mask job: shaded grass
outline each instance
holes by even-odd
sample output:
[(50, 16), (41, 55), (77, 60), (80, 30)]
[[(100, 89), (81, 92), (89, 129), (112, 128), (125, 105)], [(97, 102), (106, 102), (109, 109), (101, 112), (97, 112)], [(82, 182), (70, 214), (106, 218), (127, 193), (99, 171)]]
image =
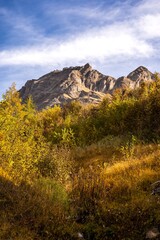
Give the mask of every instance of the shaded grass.
[(59, 185), (55, 181), (51, 180), (42, 179), (30, 186), (23, 183), (19, 185), (15, 185), (12, 181), (2, 177), (0, 179), (0, 208), (1, 214), (0, 221), (1, 225), (0, 230), (0, 239), (4, 240), (9, 239), (29, 239), (48, 239), (52, 238), (59, 239), (65, 239), (66, 233), (62, 231), (66, 223), (66, 216), (65, 209), (67, 210), (66, 200), (67, 195), (63, 186)]
[[(94, 151), (90, 156), (85, 154), (87, 148), (83, 149), (83, 157), (77, 158), (74, 162), (76, 162), (75, 171), (72, 172), (72, 177), (65, 182), (51, 177), (41, 177), (38, 179), (34, 179), (30, 185), (24, 182), (18, 184), (2, 169), (0, 169), (0, 210), (1, 214), (0, 221), (0, 239), (4, 240), (9, 239), (17, 240), (28, 239), (36, 239), (40, 240), (47, 239), (74, 240), (78, 239), (78, 233), (82, 234), (86, 240), (94, 239), (97, 240), (107, 239), (116, 240), (136, 240), (134, 239), (144, 240), (148, 229), (153, 226), (160, 225), (160, 217), (159, 213), (160, 207), (160, 200), (158, 196), (151, 196), (151, 184), (160, 179), (160, 146), (157, 144), (145, 144), (139, 143), (132, 146), (133, 150), (130, 156), (126, 151), (124, 155), (121, 151), (122, 142), (125, 144), (122, 137), (121, 141), (116, 138), (115, 145), (109, 147), (103, 143), (102, 148), (98, 142), (100, 152), (95, 153), (96, 144), (88, 147), (90, 152)], [(116, 149), (116, 155), (111, 152)]]

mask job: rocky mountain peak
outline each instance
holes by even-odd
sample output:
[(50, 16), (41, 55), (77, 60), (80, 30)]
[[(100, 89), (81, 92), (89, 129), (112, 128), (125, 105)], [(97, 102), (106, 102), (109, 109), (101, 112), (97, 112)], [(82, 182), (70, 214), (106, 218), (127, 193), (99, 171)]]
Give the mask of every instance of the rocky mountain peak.
[(53, 71), (43, 76), (38, 79), (34, 79), (27, 81), (25, 85), (19, 91), (23, 101), (24, 101), (31, 95), (35, 104), (37, 107), (37, 109), (42, 109), (47, 107), (51, 107), (57, 104), (63, 105), (64, 103), (69, 102), (75, 100), (85, 103), (99, 103), (106, 95), (106, 93), (112, 94), (113, 91), (118, 88), (136, 88), (140, 83), (142, 81), (154, 80), (155, 78), (153, 73), (152, 73), (146, 68), (142, 66), (139, 67), (133, 71), (126, 77), (124, 76), (117, 79), (113, 77), (105, 75), (94, 69), (93, 70), (92, 66), (88, 63), (83, 66), (79, 66), (71, 67)]
[(83, 69), (88, 70), (86, 69), (91, 70), (92, 70), (92, 66), (88, 63), (86, 63), (83, 67)]
[(128, 78), (132, 80), (133, 81), (142, 81), (153, 80), (155, 79), (154, 74), (149, 71), (146, 67), (142, 66), (139, 67), (130, 73), (127, 77)]

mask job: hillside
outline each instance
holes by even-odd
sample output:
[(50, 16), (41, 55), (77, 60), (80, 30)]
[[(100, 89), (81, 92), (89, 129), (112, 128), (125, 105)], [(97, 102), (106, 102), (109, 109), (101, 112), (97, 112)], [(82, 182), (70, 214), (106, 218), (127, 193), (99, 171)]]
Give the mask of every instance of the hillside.
[(72, 101), (77, 100), (83, 103), (92, 103), (96, 104), (102, 101), (106, 94), (106, 93), (111, 94), (117, 89), (120, 88), (124, 89), (129, 88), (134, 89), (140, 86), (140, 83), (143, 82), (155, 80), (154, 74), (150, 72), (147, 68), (141, 66), (132, 72), (126, 77), (121, 77), (117, 79), (113, 77), (105, 75), (95, 70), (88, 64), (82, 66), (72, 67), (68, 68), (64, 68), (62, 71), (56, 70), (43, 76), (36, 80), (37, 79), (30, 80), (26, 82), (25, 86), (20, 89), (20, 94), (24, 102), (29, 96), (32, 96), (34, 102), (38, 109), (42, 109), (48, 107), (54, 106), (56, 104), (61, 105)]
[[(62, 107), (58, 105), (37, 111), (30, 97), (25, 104), (13, 85), (6, 93), (0, 104), (0, 157), (1, 161), (0, 170), (0, 224), (0, 240), (7, 240), (48, 240), (52, 239), (63, 240), (131, 240), (158, 239), (160, 235), (160, 222), (159, 211), (160, 207), (159, 194), (159, 186), (155, 188), (155, 182), (160, 181), (160, 80), (156, 74), (154, 81), (144, 74), (145, 81), (134, 89), (128, 88), (124, 91), (120, 89), (112, 93), (112, 99), (104, 98), (100, 103), (83, 105), (78, 101), (72, 101)], [(129, 75), (131, 81), (137, 81), (142, 81), (142, 72), (145, 68), (140, 67)]]

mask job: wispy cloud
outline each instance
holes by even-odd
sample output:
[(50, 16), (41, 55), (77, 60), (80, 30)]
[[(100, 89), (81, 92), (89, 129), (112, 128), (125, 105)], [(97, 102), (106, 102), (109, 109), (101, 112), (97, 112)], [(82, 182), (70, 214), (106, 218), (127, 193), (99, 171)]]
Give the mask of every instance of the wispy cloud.
[(157, 12), (157, 14), (160, 10), (160, 4), (159, 0), (151, 0), (153, 1), (146, 0), (141, 0), (140, 5), (139, 3), (136, 7), (136, 14), (139, 15), (149, 14), (153, 14)]
[(71, 60), (79, 61), (91, 59), (92, 60), (101, 59), (101, 61), (107, 58), (115, 57), (120, 55), (122, 57), (128, 56), (131, 57), (145, 57), (149, 56), (154, 52), (153, 47), (149, 44), (143, 39), (137, 37), (132, 28), (127, 25), (116, 24), (108, 27), (104, 27), (100, 29), (95, 29), (78, 35), (71, 39), (66, 40), (60, 43), (48, 44), (39, 45), (35, 47), (27, 47), (5, 51), (0, 52), (0, 65), (45, 65), (57, 63), (66, 63)]
[(56, 9), (56, 12), (51, 9), (47, 11), (48, 14), (53, 16), (53, 14), (55, 14), (62, 18), (68, 19), (66, 18), (80, 17), (80, 19), (81, 21), (85, 19), (86, 20), (96, 20), (98, 25), (99, 22), (103, 22), (108, 20), (110, 21), (117, 17), (119, 14), (120, 9), (116, 7), (115, 9), (108, 7), (107, 11), (106, 13), (106, 9), (103, 9), (102, 5), (94, 7), (86, 6), (82, 6), (78, 8), (76, 7), (75, 6), (66, 8), (62, 7)]
[(8, 29), (8, 39), (9, 37), (11, 41), (20, 45), (27, 43), (34, 43), (32, 44), (39, 42), (39, 39), (44, 38), (41, 28), (34, 23), (34, 20), (31, 15), (27, 17), (22, 14), (19, 13), (19, 14), (8, 9), (4, 8), (0, 8), (0, 16), (1, 24), (5, 25), (4, 26), (4, 28)]

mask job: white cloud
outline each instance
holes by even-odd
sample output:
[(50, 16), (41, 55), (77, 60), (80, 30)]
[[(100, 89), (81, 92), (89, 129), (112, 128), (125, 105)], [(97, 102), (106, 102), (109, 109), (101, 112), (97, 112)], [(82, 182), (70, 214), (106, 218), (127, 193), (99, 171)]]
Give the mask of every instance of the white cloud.
[(55, 39), (48, 44), (48, 40), (46, 43), (38, 45), (35, 47), (26, 47), (18, 49), (8, 50), (0, 52), (0, 66), (9, 65), (45, 65), (57, 63), (65, 63), (71, 60), (79, 61), (83, 60), (84, 61), (89, 59), (91, 60), (103, 60), (107, 58), (116, 57), (120, 56), (123, 57), (145, 57), (150, 56), (153, 52), (153, 47), (144, 40), (136, 36), (136, 35), (131, 27), (127, 25), (116, 24), (111, 26), (92, 30), (82, 34), (80, 34), (71, 39), (65, 40), (60, 43), (55, 43)]
[(157, 14), (148, 14), (144, 16), (140, 17), (140, 18), (138, 22), (138, 27), (140, 31), (144, 38), (149, 38), (153, 39), (159, 37), (160, 37), (160, 15), (159, 13)]

